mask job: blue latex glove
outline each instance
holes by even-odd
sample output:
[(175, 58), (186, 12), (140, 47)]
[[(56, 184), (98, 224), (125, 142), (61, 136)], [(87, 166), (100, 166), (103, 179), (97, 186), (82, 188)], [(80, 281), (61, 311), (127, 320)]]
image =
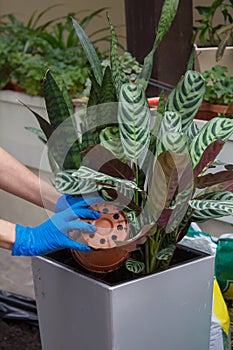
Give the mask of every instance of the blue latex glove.
[[(96, 219), (101, 216), (98, 212), (88, 209), (89, 204), (86, 201), (82, 200), (65, 210), (52, 216), (51, 218), (42, 224), (34, 228), (16, 225), (16, 239), (12, 251), (12, 255), (22, 255), (26, 256), (43, 255), (51, 251), (61, 248), (66, 248), (77, 249), (83, 251), (88, 251), (92, 249), (80, 243), (76, 242), (68, 237), (70, 230), (83, 230), (88, 232), (92, 232), (96, 231), (96, 227), (93, 225), (76, 218), (85, 219)], [(99, 203), (99, 197), (94, 200)]]
[(85, 201), (88, 205), (89, 206), (92, 204), (97, 203), (103, 201), (102, 197), (92, 196), (85, 195), (84, 197), (82, 196), (74, 196), (67, 194), (65, 194), (61, 196), (57, 201), (54, 208), (56, 214), (57, 213), (63, 211), (67, 209), (71, 206), (82, 201)]

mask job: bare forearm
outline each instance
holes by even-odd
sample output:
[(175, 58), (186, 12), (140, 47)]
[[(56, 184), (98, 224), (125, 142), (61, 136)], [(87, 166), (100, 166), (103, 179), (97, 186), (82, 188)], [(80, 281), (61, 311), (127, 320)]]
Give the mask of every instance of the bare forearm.
[(0, 219), (0, 247), (3, 248), (7, 249), (12, 250), (15, 240), (15, 224)]
[(13, 194), (26, 200), (41, 207), (44, 207), (52, 211), (56, 202), (60, 195), (53, 186), (41, 179), (13, 157), (1, 148), (0, 149), (0, 162), (1, 166), (0, 177), (0, 188), (3, 190)]

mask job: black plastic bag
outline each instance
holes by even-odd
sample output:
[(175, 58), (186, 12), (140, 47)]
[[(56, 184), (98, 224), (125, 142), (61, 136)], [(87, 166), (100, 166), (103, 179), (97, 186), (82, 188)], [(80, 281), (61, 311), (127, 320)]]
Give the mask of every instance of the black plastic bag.
[(38, 318), (36, 305), (36, 301), (28, 297), (2, 290), (0, 290), (0, 318), (5, 319), (21, 321), (28, 323), (34, 326), (38, 326)]

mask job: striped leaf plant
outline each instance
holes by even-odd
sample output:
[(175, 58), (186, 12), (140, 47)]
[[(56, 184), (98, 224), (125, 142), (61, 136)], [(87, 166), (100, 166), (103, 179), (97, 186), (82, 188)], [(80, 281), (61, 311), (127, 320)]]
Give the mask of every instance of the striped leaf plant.
[[(34, 130), (43, 141), (47, 141), (49, 154), (55, 175), (55, 186), (61, 193), (80, 195), (96, 192), (100, 193), (104, 198), (118, 204), (127, 215), (130, 227), (130, 238), (123, 242), (116, 242), (118, 246), (131, 252), (131, 257), (126, 263), (126, 268), (134, 273), (148, 274), (166, 268), (171, 262), (177, 243), (186, 233), (192, 221), (200, 222), (221, 216), (233, 215), (233, 167), (229, 165), (218, 165), (217, 158), (225, 143), (233, 133), (233, 119), (213, 118), (200, 130), (196, 124), (194, 119), (205, 94), (206, 83), (201, 74), (192, 70), (187, 70), (165, 101), (164, 94), (161, 94), (156, 117), (151, 114), (146, 97), (146, 90), (152, 69), (154, 55), (160, 43), (174, 19), (179, 4), (179, 0), (164, 0), (156, 37), (151, 51), (145, 59), (140, 75), (134, 81), (130, 81), (123, 71), (119, 60), (117, 38), (116, 32), (108, 17), (109, 26), (112, 38), (110, 50), (110, 65), (103, 70), (101, 63), (89, 38), (74, 18), (73, 25), (92, 69), (90, 78), (92, 83), (88, 104), (81, 122), (81, 136), (78, 132), (70, 98), (63, 87), (59, 87), (51, 73), (47, 72), (44, 83), (45, 99), (50, 122), (45, 122), (43, 118), (35, 113), (43, 133)], [(52, 137), (55, 132), (58, 137)]]

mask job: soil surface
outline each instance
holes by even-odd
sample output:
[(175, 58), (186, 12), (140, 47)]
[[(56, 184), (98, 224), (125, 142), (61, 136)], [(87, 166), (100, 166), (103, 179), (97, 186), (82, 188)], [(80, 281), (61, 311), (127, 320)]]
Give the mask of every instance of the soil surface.
[(32, 326), (24, 322), (20, 322), (0, 319), (0, 350), (42, 350), (40, 339), (39, 328), (35, 326)]

